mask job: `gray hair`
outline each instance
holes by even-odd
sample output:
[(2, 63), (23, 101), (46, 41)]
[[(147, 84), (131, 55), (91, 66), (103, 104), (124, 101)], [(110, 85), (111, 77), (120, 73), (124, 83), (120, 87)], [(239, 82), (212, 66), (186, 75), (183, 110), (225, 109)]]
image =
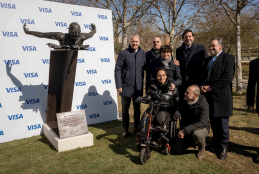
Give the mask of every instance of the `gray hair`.
[(222, 46), (223, 46), (223, 39), (221, 38), (212, 38), (211, 41), (216, 40), (217, 40), (219, 45)]
[(131, 44), (132, 38), (133, 37), (138, 37), (139, 38), (139, 42), (140, 42), (140, 38), (138, 34), (135, 34), (131, 35), (129, 40)]
[(155, 38), (159, 38), (162, 44), (162, 40), (161, 37), (157, 36), (153, 36), (155, 37), (152, 37), (152, 42), (154, 39)]
[[(198, 98), (200, 95), (200, 87), (197, 85), (192, 85), (188, 87), (193, 87), (194, 89), (194, 94), (198, 94)], [(215, 40), (215, 39), (214, 38), (214, 40)]]

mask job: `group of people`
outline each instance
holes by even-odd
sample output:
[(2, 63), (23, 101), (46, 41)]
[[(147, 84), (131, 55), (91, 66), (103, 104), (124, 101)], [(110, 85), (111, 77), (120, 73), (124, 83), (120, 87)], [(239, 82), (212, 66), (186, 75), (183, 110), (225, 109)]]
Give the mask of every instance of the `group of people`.
[[(138, 35), (133, 35), (130, 39), (130, 43), (128, 48), (120, 52), (117, 58), (115, 69), (115, 77), (116, 87), (121, 97), (123, 130), (122, 136), (126, 137), (130, 135), (129, 130), (129, 109), (131, 101), (133, 101), (134, 115), (134, 133), (138, 134), (138, 127), (140, 120), (140, 101), (143, 94), (143, 89), (144, 71), (146, 71), (146, 94), (153, 98), (155, 97), (160, 100), (171, 101), (173, 107), (169, 108), (163, 108), (156, 116), (156, 122), (161, 125), (170, 116), (181, 120), (181, 129), (178, 133), (178, 137), (172, 149), (173, 153), (178, 154), (182, 154), (189, 146), (195, 146), (199, 148), (197, 155), (199, 159), (205, 158), (205, 147), (215, 151), (219, 159), (223, 159), (227, 158), (227, 152), (229, 137), (229, 117), (232, 116), (233, 105), (232, 88), (232, 82), (234, 74), (235, 64), (235, 60), (234, 56), (223, 51), (223, 40), (220, 38), (212, 38), (209, 44), (210, 58), (205, 47), (194, 42), (194, 34), (190, 29), (186, 29), (182, 35), (183, 43), (180, 47), (176, 49), (176, 60), (173, 59), (171, 46), (162, 44), (161, 38), (157, 36), (153, 38), (153, 46), (151, 50), (145, 53), (140, 47), (140, 39)], [(210, 125), (213, 132), (213, 140), (209, 145), (205, 140), (208, 135), (210, 130)]]

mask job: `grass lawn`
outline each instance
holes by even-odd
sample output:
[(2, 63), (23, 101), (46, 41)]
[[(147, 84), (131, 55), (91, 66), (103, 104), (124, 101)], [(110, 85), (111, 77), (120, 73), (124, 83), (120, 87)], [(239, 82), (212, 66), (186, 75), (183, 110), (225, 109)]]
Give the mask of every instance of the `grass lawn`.
[[(218, 160), (214, 152), (206, 151), (206, 159), (200, 160), (195, 157), (196, 150), (189, 148), (185, 154), (180, 156), (172, 155), (167, 156), (163, 155), (163, 148), (157, 149), (152, 151), (150, 159), (144, 165), (140, 165), (139, 152), (135, 146), (135, 136), (124, 138), (121, 136), (122, 130), (122, 121), (115, 121), (99, 124), (89, 126), (89, 131), (93, 133), (94, 137), (94, 146), (85, 148), (80, 148), (66, 152), (58, 153), (44, 135), (36, 136), (29, 138), (0, 144), (0, 173), (250, 173), (259, 173), (259, 164), (255, 164), (253, 161), (256, 156), (256, 151), (258, 147), (259, 133), (259, 119), (257, 114), (247, 113), (245, 103), (245, 95), (241, 96), (234, 96), (234, 115), (230, 119), (230, 138), (228, 152), (228, 158), (225, 160)], [(206, 140), (210, 141), (212, 136), (211, 132)], [(133, 132), (133, 125), (131, 122), (130, 131)], [(142, 110), (145, 109), (143, 105)]]

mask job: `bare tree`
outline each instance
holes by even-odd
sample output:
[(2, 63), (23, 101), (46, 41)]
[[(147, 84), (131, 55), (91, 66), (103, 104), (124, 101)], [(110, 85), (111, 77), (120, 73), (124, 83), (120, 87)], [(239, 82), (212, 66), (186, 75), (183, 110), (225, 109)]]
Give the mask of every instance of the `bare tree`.
[[(238, 94), (242, 94), (242, 75), (241, 56), (241, 27), (240, 23), (241, 19), (240, 14), (243, 9), (249, 4), (250, 4), (255, 0), (220, 0), (220, 3), (225, 12), (233, 24), (235, 25), (236, 29), (236, 93)], [(234, 16), (233, 14), (234, 12)]]
[[(173, 48), (175, 40), (188, 26), (188, 28), (192, 28), (193, 27), (193, 23), (192, 22), (194, 18), (198, 17), (198, 15), (203, 9), (206, 3), (206, 0), (174, 0), (162, 0), (153, 4), (156, 10), (155, 13), (151, 13), (151, 14), (156, 16), (159, 22), (155, 24), (159, 30), (163, 31), (166, 34), (170, 37), (170, 44)], [(158, 24), (162, 21), (162, 26)]]

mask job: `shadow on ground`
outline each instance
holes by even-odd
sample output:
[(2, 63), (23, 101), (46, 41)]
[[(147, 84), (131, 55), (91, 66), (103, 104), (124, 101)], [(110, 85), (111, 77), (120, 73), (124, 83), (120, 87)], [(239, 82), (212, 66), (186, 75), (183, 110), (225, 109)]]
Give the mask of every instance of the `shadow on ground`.
[[(115, 153), (119, 155), (123, 155), (128, 158), (134, 163), (136, 164), (140, 164), (139, 156), (133, 155), (132, 152), (139, 152), (139, 151), (136, 146), (136, 140), (137, 136), (136, 135), (132, 133), (131, 136), (127, 137), (122, 137), (123, 128), (122, 127), (122, 122), (120, 121), (112, 121), (108, 122), (94, 125), (90, 125), (89, 128), (92, 127), (103, 130), (106, 133), (98, 135), (96, 137), (97, 140), (105, 139), (112, 143), (110, 145), (109, 143), (109, 148)], [(133, 123), (130, 123), (130, 128), (129, 132), (133, 132)], [(117, 138), (112, 138), (112, 137), (116, 137)], [(131, 129), (132, 127), (132, 131)]]

